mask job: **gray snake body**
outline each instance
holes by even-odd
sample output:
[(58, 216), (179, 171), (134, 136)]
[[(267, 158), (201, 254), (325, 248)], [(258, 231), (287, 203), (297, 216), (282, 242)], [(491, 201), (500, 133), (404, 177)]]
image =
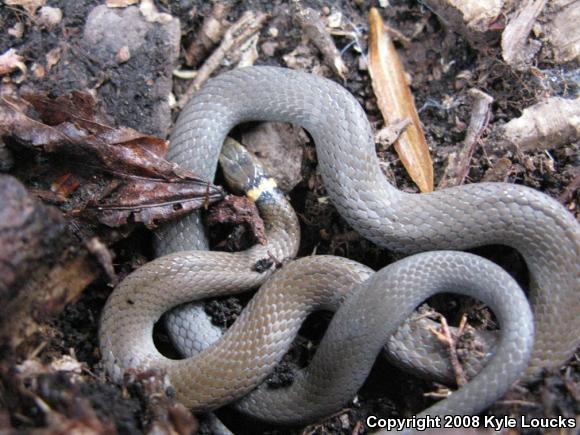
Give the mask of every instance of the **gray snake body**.
[[(535, 377), (541, 368), (556, 368), (567, 360), (579, 344), (580, 300), (578, 291), (580, 238), (579, 224), (559, 203), (532, 189), (501, 183), (481, 183), (420, 195), (402, 193), (387, 183), (379, 168), (371, 128), (361, 107), (345, 89), (330, 81), (303, 73), (273, 67), (254, 67), (232, 71), (209, 81), (181, 113), (171, 139), (170, 159), (208, 178), (213, 177), (223, 140), (234, 125), (249, 120), (272, 120), (296, 123), (307, 129), (315, 141), (321, 174), (330, 198), (342, 216), (361, 234), (381, 246), (407, 253), (438, 249), (462, 249), (494, 243), (514, 246), (524, 257), (531, 276), (530, 300), (533, 307), (536, 338), (526, 378)], [(339, 285), (339, 269), (347, 264), (335, 259), (304, 259), (288, 266), (273, 276), (238, 320), (220, 342), (198, 356), (176, 362), (159, 356), (151, 341), (151, 326), (164, 312), (178, 304), (222, 292), (237, 291), (242, 276), (249, 276), (248, 287), (257, 286), (265, 276), (248, 270), (249, 264), (231, 260), (230, 254), (189, 251), (171, 254), (160, 258), (131, 274), (113, 293), (105, 308), (100, 335), (104, 359), (110, 371), (119, 375), (126, 368), (158, 367), (167, 370), (181, 400), (196, 410), (213, 409), (252, 390), (282, 356), (306, 305), (316, 307), (337, 304), (309, 281), (298, 279), (309, 274), (317, 281), (338, 288), (339, 299), (345, 299), (345, 289), (361, 283), (370, 271), (354, 267), (356, 278), (344, 276), (345, 286)], [(486, 261), (465, 254), (444, 252), (416, 255), (379, 272), (361, 285), (353, 295), (335, 316), (343, 320), (362, 307), (382, 306), (376, 289), (380, 280), (392, 273), (399, 288), (401, 308), (390, 314), (407, 313), (431, 293), (450, 289), (478, 296), (493, 307), (500, 320), (516, 328), (511, 347), (502, 336), (495, 355), (479, 377), (467, 385), (481, 398), (478, 406), (457, 392), (451, 397), (468, 412), (477, 412), (497, 397), (497, 388), (513, 382), (527, 362), (527, 349), (533, 329), (525, 314), (525, 307), (514, 283)], [(196, 214), (160, 231), (158, 245), (160, 253), (205, 249), (204, 235)], [(378, 342), (386, 340), (399, 325), (401, 318), (391, 323), (375, 314), (361, 315), (350, 323), (349, 329), (334, 319), (328, 333), (334, 338), (346, 336), (354, 341), (363, 328), (355, 322), (378, 321), (389, 323), (370, 337), (370, 351), (358, 357), (366, 364), (376, 357)], [(303, 285), (299, 292), (308, 289), (323, 300), (311, 301), (312, 295), (302, 295), (307, 301), (289, 298), (288, 306), (276, 299), (279, 311), (265, 308), (254, 300), (269, 299), (292, 281)], [(320, 386), (310, 392), (299, 381), (292, 391), (301, 391), (312, 400), (329, 390), (334, 408), (347, 401), (328, 385), (310, 381), (321, 376), (305, 374), (306, 384)], [(500, 296), (481, 284), (504, 286), (515, 296), (510, 305), (524, 313), (518, 324), (510, 319), (510, 308), (498, 303)], [(367, 368), (348, 374), (343, 366), (335, 365), (335, 377), (354, 380), (344, 390), (356, 391)], [(271, 394), (260, 388), (239, 404), (245, 411), (267, 418), (260, 410), (258, 396)], [(286, 392), (282, 402), (299, 421), (301, 413), (293, 405), (296, 392)], [(332, 344), (321, 344), (321, 358), (333, 361)], [(447, 400), (432, 412), (451, 412)], [(319, 269), (333, 267), (334, 279)], [(280, 258), (291, 257), (281, 243)], [(388, 284), (390, 298), (399, 293)], [(400, 331), (388, 344), (405, 335)], [(317, 408), (316, 417), (329, 410)]]

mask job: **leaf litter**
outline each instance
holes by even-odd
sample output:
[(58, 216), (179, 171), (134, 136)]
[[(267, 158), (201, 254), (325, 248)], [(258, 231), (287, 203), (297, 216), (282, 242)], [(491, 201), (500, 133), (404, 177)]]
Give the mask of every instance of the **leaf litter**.
[(86, 92), (77, 91), (70, 94), (53, 99), (39, 93), (29, 93), (20, 97), (5, 96), (0, 101), (0, 136), (10, 139), (6, 143), (13, 147), (25, 147), (40, 151), (55, 160), (57, 171), (54, 175), (50, 191), (37, 191), (41, 197), (63, 207), (74, 194), (75, 200), (64, 207), (69, 215), (94, 215), (101, 223), (114, 227), (133, 222), (141, 222), (152, 229), (160, 222), (178, 217), (222, 199), (224, 195), (222, 189), (200, 178), (194, 173), (166, 160), (164, 156), (168, 147), (168, 141), (156, 137), (144, 135), (130, 128), (121, 127), (117, 128), (106, 125), (96, 111), (96, 100)]

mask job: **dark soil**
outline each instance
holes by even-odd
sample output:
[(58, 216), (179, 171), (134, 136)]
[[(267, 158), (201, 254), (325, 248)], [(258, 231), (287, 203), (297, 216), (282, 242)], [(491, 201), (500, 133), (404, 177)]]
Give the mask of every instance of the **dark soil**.
[[(546, 75), (513, 72), (501, 59), (497, 41), (484, 50), (476, 51), (456, 33), (447, 32), (437, 17), (414, 1), (390, 0), (391, 7), (381, 11), (386, 23), (404, 33), (411, 41), (407, 48), (398, 47), (412, 80), (411, 86), (432, 154), (436, 185), (442, 176), (449, 153), (460, 151), (472, 108), (466, 92), (474, 86), (494, 97), (489, 131), (519, 115), (541, 95), (575, 97), (579, 84), (562, 66), (537, 65)], [(73, 420), (78, 419), (98, 432), (143, 433), (153, 418), (142, 393), (130, 388), (120, 389), (106, 381), (100, 362), (97, 335), (99, 314), (112, 288), (102, 279), (89, 286), (77, 302), (68, 306), (51, 325), (51, 334), (36, 357), (47, 364), (63, 355), (73, 355), (84, 367), (79, 379), (68, 372), (50, 372), (32, 380), (20, 381), (14, 376), (14, 366), (21, 361), (4, 348), (0, 365), (0, 431), (26, 431), (47, 426), (46, 414), (34, 397), (38, 396), (56, 412)], [(113, 124), (131, 127), (146, 133), (162, 135), (168, 132), (161, 121), (153, 125), (142, 121), (154, 118), (156, 100), (149, 97), (143, 67), (152, 74), (170, 74), (176, 65), (162, 65), (144, 55), (124, 65), (106, 64), (87, 56), (96, 47), (85, 47), (81, 37), (87, 14), (103, 1), (91, 0), (74, 1), (48, 0), (46, 4), (63, 9), (63, 23), (51, 30), (38, 28), (20, 8), (0, 6), (0, 27), (7, 30), (20, 20), (27, 28), (21, 40), (0, 32), (0, 53), (15, 47), (29, 65), (43, 61), (47, 52), (58, 46), (64, 47), (60, 63), (43, 77), (28, 76), (19, 89), (42, 90), (58, 96), (76, 89), (97, 89), (98, 98)], [(361, 423), (367, 415), (406, 416), (418, 412), (434, 402), (423, 394), (439, 390), (439, 385), (411, 377), (380, 359), (354, 402), (338, 414), (309, 428), (280, 428), (249, 421), (229, 408), (216, 413), (235, 434), (336, 433), (360, 434), (368, 432)], [(344, 256), (378, 269), (400, 257), (361, 238), (341, 218), (331, 203), (318, 200), (327, 195), (316, 170), (316, 158), (313, 142), (306, 145), (302, 165), (302, 180), (289, 195), (301, 221), (302, 237), (299, 256), (315, 253)], [(522, 153), (496, 146), (497, 137), (484, 137), (473, 158), (467, 182), (477, 183), (494, 170), (499, 160), (509, 159), (511, 169), (500, 173), (497, 180), (530, 186), (562, 201), (578, 216), (579, 192), (569, 188), (578, 174), (577, 147)], [(486, 412), (495, 415), (563, 416), (574, 417), (580, 414), (580, 373), (578, 355), (569, 365), (530, 386), (518, 386)], [(252, 0), (234, 3), (228, 17), (232, 22), (246, 10), (263, 10), (272, 16), (262, 31), (259, 46), (269, 41), (277, 44), (273, 57), (261, 53), (256, 64), (285, 65), (282, 56), (292, 51), (301, 41), (300, 29), (292, 22), (289, 3), (283, 1)], [(307, 320), (295, 345), (268, 381), (275, 388), (289, 384), (296, 367), (304, 366), (312, 355), (331, 316), (327, 313), (318, 313)], [(351, 47), (342, 54), (349, 71), (344, 85), (363, 105), (373, 126), (382, 128), (382, 119), (377, 107), (367, 71), (359, 69), (360, 54)], [(180, 19), (182, 32), (181, 48), (186, 47), (196, 36), (204, 16), (210, 13), (211, 3), (199, 0), (155, 1), (158, 8)], [(150, 233), (141, 229), (111, 247), (120, 278), (152, 256)], [(360, 42), (365, 43), (368, 27), (365, 15), (374, 2), (362, 1), (311, 1), (302, 2), (318, 10), (341, 11), (348, 21), (361, 32)], [(525, 265), (518, 253), (501, 245), (473, 250), (505, 267), (524, 287), (528, 284)], [(478, 314), (477, 306), (459, 298), (439, 297), (432, 301), (453, 323), (458, 323), (457, 307), (463, 306), (476, 328), (493, 327), (493, 316)], [(221, 299), (208, 305), (208, 311), (220, 326), (230, 326), (251, 296)], [(390, 181), (404, 191), (417, 191), (392, 148), (378, 151)], [(188, 83), (174, 77), (172, 90), (178, 100)], [(345, 38), (335, 38), (339, 50), (351, 42)], [(156, 46), (149, 55), (155, 60), (162, 49)], [(158, 340), (168, 346), (161, 327)], [(267, 30), (273, 27), (278, 29), (277, 37)], [(133, 110), (133, 104), (140, 105), (141, 111)], [(183, 65), (183, 49), (178, 63)], [(422, 30), (413, 35), (419, 25)]]

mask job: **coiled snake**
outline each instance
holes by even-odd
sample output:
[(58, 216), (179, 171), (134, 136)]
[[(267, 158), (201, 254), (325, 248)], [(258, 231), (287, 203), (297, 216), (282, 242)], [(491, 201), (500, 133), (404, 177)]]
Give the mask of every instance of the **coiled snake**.
[[(194, 410), (210, 410), (243, 396), (261, 382), (285, 352), (307, 310), (332, 306), (346, 298), (331, 324), (312, 364), (290, 389), (271, 392), (260, 388), (237, 405), (251, 414), (275, 421), (304, 421), (322, 416), (348, 401), (364, 379), (383, 343), (389, 338), (389, 346), (408, 349), (413, 354), (430, 354), (409, 344), (397, 345), (397, 339), (408, 340), (403, 327), (394, 338), (393, 333), (421, 300), (436, 292), (454, 291), (475, 296), (491, 306), (505, 330), (489, 363), (466, 387), (428, 411), (432, 413), (474, 413), (486, 407), (515, 380), (526, 366), (534, 328), (521, 291), (509, 276), (489, 262), (472, 255), (446, 251), (414, 255), (373, 274), (364, 266), (336, 257), (310, 257), (288, 264), (265, 284), (226, 335), (204, 353), (184, 360), (170, 360), (160, 355), (151, 341), (153, 323), (166, 311), (181, 303), (258, 286), (274, 269), (261, 273), (254, 269), (255, 260), (271, 255), (282, 261), (295, 255), (297, 223), (289, 221), (290, 233), (273, 226), (267, 227), (268, 247), (257, 246), (241, 255), (187, 250), (206, 247), (198, 216), (193, 214), (160, 232), (160, 252), (188, 251), (164, 255), (133, 273), (113, 292), (105, 307), (99, 336), (107, 369), (118, 378), (125, 369), (157, 367), (166, 370), (179, 398)], [(534, 315), (535, 338), (526, 377), (535, 377), (543, 367), (554, 368), (565, 362), (579, 345), (580, 299), (578, 294), (580, 225), (559, 203), (532, 189), (503, 183), (481, 183), (425, 194), (406, 194), (386, 182), (375, 154), (372, 130), (361, 107), (347, 91), (331, 81), (308, 74), (272, 67), (250, 67), (229, 72), (209, 81), (181, 113), (171, 138), (170, 159), (208, 178), (213, 177), (224, 138), (237, 123), (253, 120), (291, 121), (308, 129), (316, 145), (320, 171), (332, 202), (353, 228), (370, 240), (389, 249), (407, 253), (439, 249), (462, 249), (494, 243), (512, 246), (523, 255), (531, 276), (530, 298)], [(263, 208), (275, 215), (285, 205), (266, 203)], [(331, 364), (320, 372), (318, 362)], [(277, 393), (277, 406), (268, 396)], [(508, 293), (511, 302), (499, 302)]]

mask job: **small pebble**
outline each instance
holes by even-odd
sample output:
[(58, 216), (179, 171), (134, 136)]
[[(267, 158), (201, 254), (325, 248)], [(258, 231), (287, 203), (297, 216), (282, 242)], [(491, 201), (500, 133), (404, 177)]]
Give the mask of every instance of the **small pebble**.
[(128, 46), (122, 46), (116, 54), (115, 57), (116, 62), (120, 64), (123, 63), (127, 62), (131, 57), (131, 55), (130, 50)]
[(261, 47), (262, 51), (266, 57), (273, 57), (278, 46), (278, 43), (272, 41), (268, 41), (264, 43), (263, 43)]
[(9, 29), (8, 30), (8, 34), (12, 36), (17, 39), (20, 39), (24, 35), (25, 27), (23, 23), (21, 22), (17, 22), (14, 26)]
[(333, 28), (340, 28), (342, 25), (342, 13), (340, 12), (336, 12), (328, 16), (328, 27)]
[(39, 9), (37, 23), (41, 26), (51, 29), (60, 23), (62, 20), (63, 15), (61, 9), (48, 6), (44, 6)]
[(41, 64), (35, 63), (31, 66), (31, 71), (34, 77), (37, 78), (43, 78), (45, 75), (45, 69)]
[(368, 69), (368, 64), (366, 58), (367, 57), (360, 56), (358, 59), (358, 69), (361, 71), (367, 71)]

